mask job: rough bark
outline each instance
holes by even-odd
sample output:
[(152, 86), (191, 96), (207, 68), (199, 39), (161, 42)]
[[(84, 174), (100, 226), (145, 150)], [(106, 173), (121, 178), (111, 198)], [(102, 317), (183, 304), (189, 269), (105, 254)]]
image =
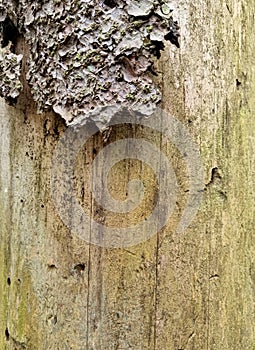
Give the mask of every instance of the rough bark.
[[(0, 349), (37, 349), (41, 350), (72, 349), (79, 350), (150, 349), (182, 350), (195, 349), (255, 349), (254, 303), (255, 294), (254, 219), (255, 179), (255, 125), (254, 18), (255, 6), (253, 2), (244, 0), (229, 0), (225, 3), (200, 0), (196, 2), (176, 1), (176, 11), (181, 30), (181, 49), (167, 49), (159, 63), (159, 69), (162, 73), (157, 79), (163, 90), (163, 108), (185, 125), (199, 146), (206, 176), (203, 202), (195, 219), (184, 233), (178, 235), (175, 230), (186, 202), (188, 181), (184, 162), (176, 148), (153, 131), (125, 125), (113, 128), (107, 143), (127, 136), (135, 138), (142, 135), (160, 147), (172, 161), (179, 184), (178, 202), (175, 212), (164, 229), (150, 239), (136, 246), (122, 249), (109, 249), (88, 244), (69, 231), (61, 220), (51, 199), (50, 177), (52, 152), (65, 129), (64, 123), (57, 115), (49, 113), (38, 115), (27, 88), (16, 107), (10, 107), (1, 100), (0, 189), (1, 220), (0, 281)], [(156, 185), (150, 171), (138, 162), (119, 164), (118, 171), (109, 178), (109, 183), (117, 197), (121, 198), (129, 178), (142, 177), (152, 192), (144, 210), (150, 210)], [(84, 202), (84, 207), (94, 213), (94, 207), (86, 198), (86, 173), (98, 151), (106, 145), (101, 134), (97, 133), (78, 156), (75, 169), (77, 193)], [(118, 221), (118, 216), (108, 217), (109, 223)]]

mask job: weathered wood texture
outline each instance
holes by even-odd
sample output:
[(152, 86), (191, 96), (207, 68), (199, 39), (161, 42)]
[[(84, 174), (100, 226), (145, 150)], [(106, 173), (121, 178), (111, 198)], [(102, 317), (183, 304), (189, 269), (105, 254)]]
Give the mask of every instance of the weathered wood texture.
[[(9, 107), (1, 100), (0, 185), (0, 236), (0, 349), (58, 350), (113, 350), (122, 349), (147, 350), (255, 349), (255, 257), (254, 253), (255, 149), (255, 82), (254, 59), (255, 47), (254, 24), (255, 2), (246, 0), (210, 1), (199, 0), (194, 2), (175, 1), (181, 27), (181, 49), (167, 48), (158, 66), (162, 73), (157, 79), (164, 91), (163, 108), (182, 122), (199, 145), (206, 175), (203, 202), (197, 216), (187, 230), (181, 234), (174, 233), (185, 204), (188, 185), (187, 171), (178, 151), (156, 133), (136, 127), (114, 127), (107, 143), (125, 137), (135, 137), (142, 134), (164, 150), (173, 164), (178, 179), (179, 191), (177, 207), (167, 226), (151, 239), (134, 247), (123, 249), (107, 249), (87, 244), (69, 231), (61, 221), (51, 199), (50, 188), (51, 157), (54, 148), (65, 129), (64, 123), (54, 114), (37, 115), (27, 93), (16, 108)], [(149, 169), (137, 162), (123, 162), (108, 179), (116, 198), (123, 198), (126, 183), (130, 178), (141, 177), (152, 190), (144, 210), (152, 205), (155, 182)], [(78, 196), (84, 200), (84, 209), (94, 210), (86, 196), (86, 173), (96, 153), (104, 146), (102, 136), (98, 134), (90, 140), (77, 159), (75, 175)], [(107, 220), (116, 222), (114, 215)]]

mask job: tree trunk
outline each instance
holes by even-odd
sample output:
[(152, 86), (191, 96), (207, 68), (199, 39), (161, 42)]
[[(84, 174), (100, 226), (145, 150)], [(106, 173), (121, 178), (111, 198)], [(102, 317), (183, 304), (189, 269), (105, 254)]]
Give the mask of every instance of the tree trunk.
[[(88, 172), (98, 152), (111, 142), (125, 138), (137, 139), (143, 137), (152, 142), (170, 159), (178, 182), (178, 193), (175, 211), (165, 226), (154, 235), (136, 245), (114, 248), (90, 244), (72, 232), (61, 219), (51, 195), (52, 155), (66, 129), (64, 121), (54, 113), (37, 114), (27, 88), (15, 107), (10, 107), (1, 99), (1, 156), (0, 201), (1, 207), (0, 302), (0, 349), (54, 350), (59, 349), (87, 350), (144, 349), (186, 350), (216, 349), (255, 349), (255, 258), (254, 254), (255, 146), (255, 119), (254, 20), (255, 6), (253, 2), (244, 0), (213, 1), (173, 1), (175, 16), (181, 27), (181, 49), (168, 46), (158, 63), (159, 76), (154, 79), (163, 92), (162, 108), (170, 116), (179, 120), (196, 142), (201, 155), (205, 175), (203, 197), (199, 210), (190, 225), (182, 233), (175, 231), (186, 204), (189, 187), (188, 171), (180, 151), (157, 131), (137, 125), (114, 125), (109, 133), (97, 133), (89, 139), (76, 159), (74, 180), (77, 194), (86, 211), (111, 225), (134, 224), (153, 207), (157, 185), (151, 170), (139, 161), (129, 160), (116, 164), (113, 172), (109, 174), (108, 184), (116, 199), (124, 199), (128, 181), (141, 177), (146, 185), (148, 196), (137, 213), (122, 220), (118, 215), (101, 213), (90, 198), (88, 191)], [(100, 177), (105, 168), (96, 168), (94, 177)]]

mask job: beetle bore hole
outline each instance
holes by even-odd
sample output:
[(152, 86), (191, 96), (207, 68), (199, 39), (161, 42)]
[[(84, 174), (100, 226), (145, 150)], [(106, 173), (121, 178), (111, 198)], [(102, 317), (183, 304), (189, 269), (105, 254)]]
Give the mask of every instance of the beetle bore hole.
[(75, 265), (74, 268), (75, 271), (80, 273), (85, 270), (85, 264), (83, 263), (82, 263)]
[(54, 264), (48, 264), (48, 267), (50, 270), (57, 269), (56, 265)]
[(10, 336), (8, 329), (7, 327), (5, 330), (5, 335), (7, 342), (9, 340)]
[(238, 89), (242, 83), (237, 79), (236, 80), (236, 85)]

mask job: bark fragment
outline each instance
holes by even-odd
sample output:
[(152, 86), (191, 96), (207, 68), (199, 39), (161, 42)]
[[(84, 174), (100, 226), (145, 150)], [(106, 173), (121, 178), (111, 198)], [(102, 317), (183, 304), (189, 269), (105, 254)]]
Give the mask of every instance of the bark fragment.
[[(0, 6), (0, 23), (11, 20), (24, 37), (30, 48), (30, 57), (27, 63), (28, 70), (26, 77), (39, 110), (52, 109), (66, 120), (67, 124), (84, 122), (89, 116), (96, 115), (105, 105), (114, 105), (113, 111), (118, 111), (124, 107), (137, 110), (146, 115), (150, 115), (161, 98), (161, 91), (151, 80), (150, 73), (152, 69), (154, 56), (160, 58), (160, 52), (165, 48), (164, 41), (169, 40), (178, 46), (179, 27), (172, 17), (170, 5), (164, 3), (164, 13), (160, 1), (140, 1), (120, 0), (110, 1), (96, 0), (92, 1), (78, 0), (50, 0), (42, 2), (34, 2), (23, 0), (17, 3), (4, 0)], [(21, 87), (16, 88), (16, 82), (6, 89), (6, 79), (2, 79), (0, 94), (6, 98), (17, 97)], [(6, 76), (4, 62), (1, 67), (1, 74)], [(165, 6), (170, 10), (165, 13)], [(5, 35), (4, 42), (9, 39)]]

